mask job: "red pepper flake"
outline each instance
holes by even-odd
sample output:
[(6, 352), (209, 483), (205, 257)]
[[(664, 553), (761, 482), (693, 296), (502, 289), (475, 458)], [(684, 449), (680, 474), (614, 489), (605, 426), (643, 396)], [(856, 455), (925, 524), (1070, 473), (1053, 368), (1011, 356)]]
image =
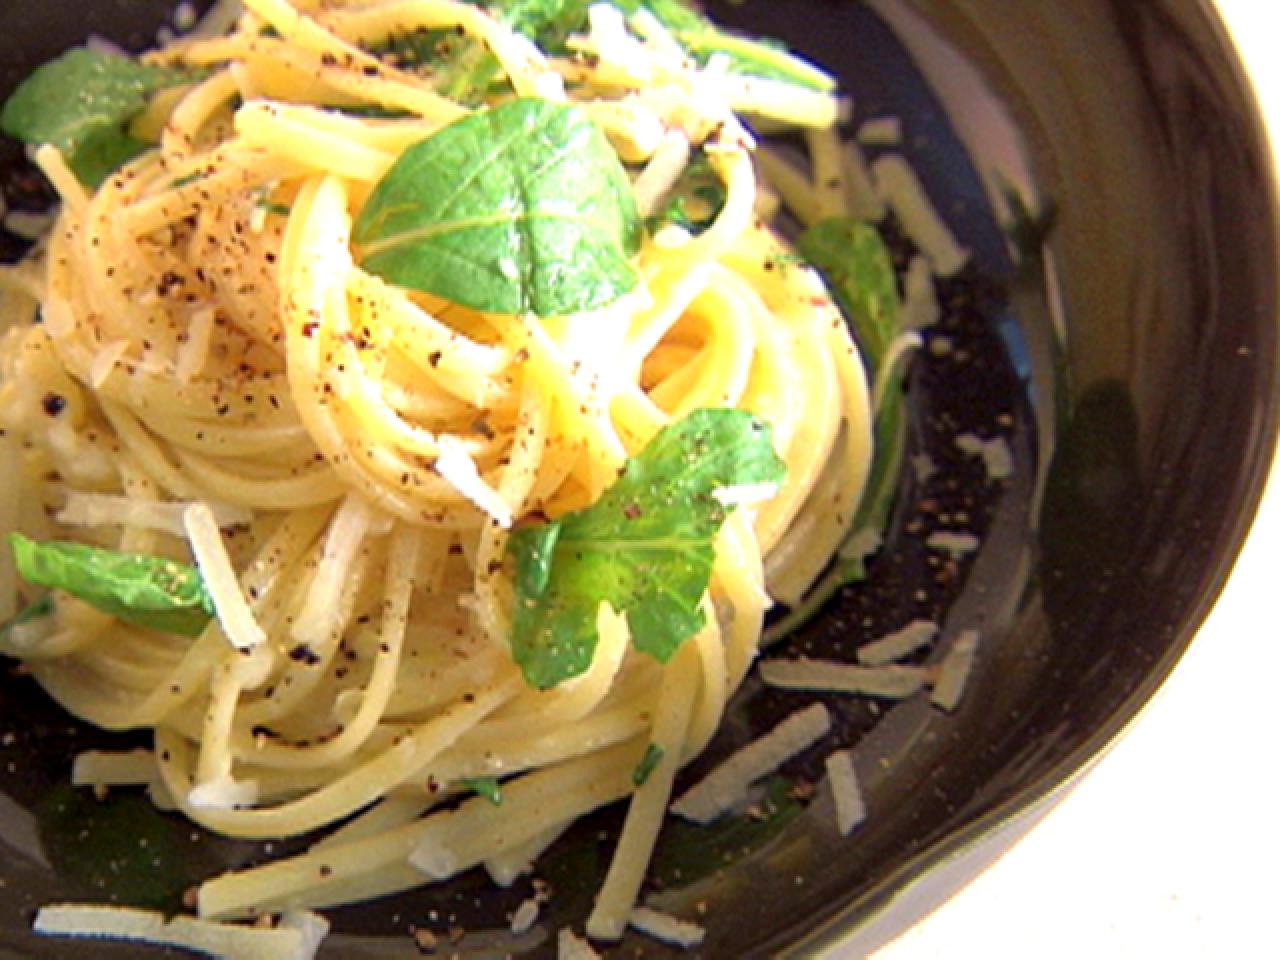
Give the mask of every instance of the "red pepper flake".
[(288, 655), (290, 659), (296, 662), (302, 663), (308, 666), (313, 666), (319, 663), (321, 659), (319, 655), (306, 644), (302, 642), (290, 650)]

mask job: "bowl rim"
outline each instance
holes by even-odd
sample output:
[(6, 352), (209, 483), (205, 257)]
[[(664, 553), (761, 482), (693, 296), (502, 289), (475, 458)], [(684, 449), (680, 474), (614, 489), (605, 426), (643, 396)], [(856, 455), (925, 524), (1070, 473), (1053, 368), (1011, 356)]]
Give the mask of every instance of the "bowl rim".
[[(786, 946), (780, 957), (815, 957), (849, 950), (860, 935), (869, 934), (858, 946), (860, 956), (887, 944), (955, 896), (1003, 853), (1033, 829), (1138, 723), (1193, 643), (1223, 592), (1256, 519), (1271, 475), (1280, 480), (1280, 349), (1276, 349), (1265, 372), (1270, 390), (1261, 391), (1256, 431), (1238, 475), (1244, 481), (1229, 523), (1220, 530), (1219, 548), (1206, 564), (1204, 585), (1173, 640), (1093, 732), (1014, 793), (999, 800), (945, 836), (925, 846), (892, 871), (881, 877), (867, 893), (837, 909), (824, 921)], [(1269, 214), (1272, 251), (1280, 255), (1280, 142), (1273, 141), (1249, 69), (1214, 0), (1193, 0), (1207, 30), (1203, 43), (1219, 55), (1235, 80), (1251, 154), (1265, 162), (1260, 176), (1266, 191), (1265, 202), (1257, 205)], [(873, 929), (926, 882), (934, 871), (947, 864), (956, 864), (959, 871), (950, 888), (925, 896), (921, 907), (905, 907), (902, 923), (886, 922), (881, 929)], [(1271, 277), (1273, 329), (1280, 330), (1280, 256)]]

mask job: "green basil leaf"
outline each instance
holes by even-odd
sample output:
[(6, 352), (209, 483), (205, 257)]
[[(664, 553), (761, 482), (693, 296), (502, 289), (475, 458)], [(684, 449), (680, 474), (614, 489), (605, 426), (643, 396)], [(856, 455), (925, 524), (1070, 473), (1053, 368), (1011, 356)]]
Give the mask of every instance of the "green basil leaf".
[(392, 283), (427, 292), (482, 311), (510, 314), (532, 312), (544, 317), (601, 308), (633, 288), (639, 280), (629, 258), (638, 249), (640, 226), (627, 174), (604, 135), (580, 108), (527, 97), (462, 118), (406, 151), (374, 190), (354, 226), (353, 239), (361, 265)]
[(160, 557), (124, 553), (73, 542), (56, 541), (39, 543), (12, 532), (9, 537), (19, 573), (30, 583), (62, 590), (117, 618), (143, 627), (191, 636), (199, 635), (214, 613), (214, 608), (199, 572), (192, 566)]
[(546, 689), (588, 669), (598, 643), (597, 610), (603, 601), (627, 617), (634, 647), (664, 663), (705, 621), (699, 604), (709, 582), (714, 558), (714, 539), (729, 510), (712, 495), (718, 490), (746, 484), (780, 483), (786, 468), (774, 450), (769, 425), (749, 413), (737, 410), (700, 410), (660, 431), (638, 455), (630, 459), (618, 480), (590, 507), (567, 515), (543, 527), (525, 527), (512, 534), (509, 549), (516, 562), (516, 597), (511, 642), (514, 656), (530, 685)]
[(725, 184), (716, 174), (704, 150), (699, 150), (691, 160), (662, 205), (645, 222), (652, 234), (666, 224), (681, 226), (695, 236), (706, 230), (720, 214), (727, 196)]
[(640, 787), (645, 784), (665, 755), (664, 749), (656, 744), (650, 742), (644, 755), (633, 771), (632, 779), (635, 786)]
[(800, 252), (809, 263), (821, 272), (831, 292), (851, 325), (867, 362), (873, 371), (877, 370), (891, 341), (900, 333), (900, 300), (895, 272), (889, 252), (874, 226), (851, 218), (829, 218), (816, 224), (800, 236), (797, 245)]
[(60, 150), (78, 179), (90, 186), (97, 186), (114, 170), (146, 149), (146, 145), (129, 135), (126, 128), (132, 119), (145, 108), (151, 95), (164, 88), (190, 82), (199, 76), (193, 72), (145, 65), (124, 56), (77, 48), (40, 67), (13, 93), (0, 112), (0, 128), (9, 135), (31, 144), (52, 144)]
[(524, 528), (511, 541), (511, 550), (516, 562), (516, 589), (523, 595), (537, 598), (546, 591), (550, 583), (555, 546), (563, 529), (560, 523), (553, 522), (534, 527)]

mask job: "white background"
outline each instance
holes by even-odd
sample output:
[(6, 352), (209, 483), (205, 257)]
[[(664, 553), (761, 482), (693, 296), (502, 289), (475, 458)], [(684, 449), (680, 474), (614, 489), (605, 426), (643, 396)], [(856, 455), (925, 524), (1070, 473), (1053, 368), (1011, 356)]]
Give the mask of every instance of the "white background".
[[(1280, 747), (1275, 705), (1280, 681), (1280, 480), (1276, 478), (1228, 586), (1185, 658), (1134, 727), (1044, 821), (987, 872), (921, 924), (875, 955), (875, 960), (934, 960), (938, 958), (981, 957), (985, 960), (1109, 960), (1113, 958), (1280, 958), (1280, 886), (1274, 871), (1280, 859)], [(1273, 141), (1280, 144), (1280, 5), (1273, 0), (1219, 0), (1219, 6), (1251, 71), (1272, 128)]]

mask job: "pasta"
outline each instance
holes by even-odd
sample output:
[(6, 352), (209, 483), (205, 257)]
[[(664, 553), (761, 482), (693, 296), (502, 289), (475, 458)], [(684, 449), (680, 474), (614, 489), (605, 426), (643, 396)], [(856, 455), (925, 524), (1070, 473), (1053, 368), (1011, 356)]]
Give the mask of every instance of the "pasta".
[[(199, 890), (199, 914), (215, 919), (354, 902), (410, 888), (480, 865), (508, 884), (578, 816), (625, 797), (630, 811), (587, 931), (616, 939), (629, 920), (679, 769), (706, 746), (753, 661), (771, 599), (797, 604), (853, 529), (872, 462), (873, 405), (863, 358), (832, 295), (765, 217), (777, 190), (803, 221), (850, 213), (847, 160), (833, 133), (841, 105), (820, 71), (788, 57), (795, 79), (733, 70), (724, 52), (699, 57), (649, 5), (597, 5), (551, 49), (542, 49), (500, 14), (458, 0), (248, 0), (230, 32), (177, 41), (146, 56), (147, 69), (186, 73), (148, 98), (129, 130), (153, 144), (90, 186), (65, 150), (46, 144), (34, 156), (62, 199), (57, 223), (30, 259), (2, 270), (0, 522), (36, 541), (65, 540), (194, 566), (210, 603), (194, 630), (156, 629), (57, 590), (50, 613), (12, 626), (0, 640), (69, 711), (106, 729), (153, 729), (154, 754), (97, 755), (78, 769), (81, 783), (141, 783), (206, 829), (241, 838), (285, 837), (343, 823), (308, 853), (207, 881)], [(608, 140), (644, 229), (626, 260), (634, 286), (580, 309), (486, 309), (387, 278), (378, 256), (401, 241), (364, 230), (410, 152), (481, 116), (565, 117), (570, 106)], [(639, 619), (602, 598), (585, 628), (599, 638), (582, 671), (552, 684), (533, 683), (511, 640), (526, 602), (512, 543), (523, 530), (590, 510), (663, 429), (710, 409), (740, 409), (767, 423), (784, 478), (717, 487), (724, 517), (692, 634), (664, 659), (647, 653)], [(761, 152), (740, 115), (809, 131), (814, 179), (784, 158)], [(21, 586), (8, 556), (0, 565), (0, 616), (13, 616)], [(423, 63), (403, 44), (426, 37), (436, 59)], [(499, 260), (496, 274), (520, 274), (525, 264)], [(696, 170), (712, 189), (686, 190)]]

